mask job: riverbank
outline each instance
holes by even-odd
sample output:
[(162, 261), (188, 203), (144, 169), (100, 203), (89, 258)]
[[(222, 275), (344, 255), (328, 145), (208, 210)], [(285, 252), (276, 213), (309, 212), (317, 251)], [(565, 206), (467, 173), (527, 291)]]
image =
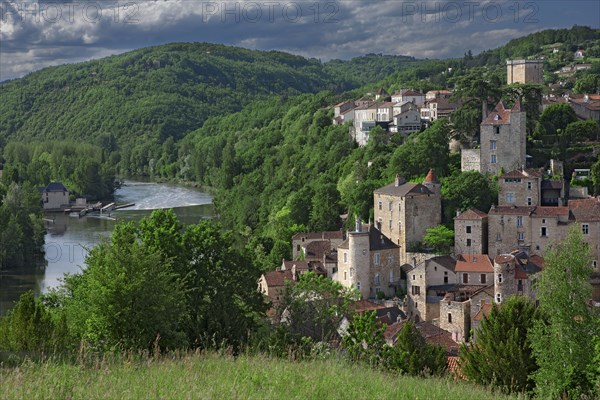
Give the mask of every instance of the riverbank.
[(137, 360), (132, 356), (116, 361), (99, 360), (90, 366), (63, 364), (48, 362), (41, 364), (30, 363), (14, 369), (0, 369), (0, 379), (3, 383), (3, 399), (47, 399), (51, 398), (88, 399), (118, 398), (123, 399), (339, 399), (375, 399), (382, 398), (405, 399), (512, 399), (516, 398), (496, 394), (482, 388), (445, 378), (418, 378), (370, 370), (364, 366), (333, 359), (297, 362), (270, 358), (262, 355), (254, 356), (243, 355), (235, 358), (224, 354), (210, 353), (206, 354), (189, 354), (178, 357), (166, 356)]

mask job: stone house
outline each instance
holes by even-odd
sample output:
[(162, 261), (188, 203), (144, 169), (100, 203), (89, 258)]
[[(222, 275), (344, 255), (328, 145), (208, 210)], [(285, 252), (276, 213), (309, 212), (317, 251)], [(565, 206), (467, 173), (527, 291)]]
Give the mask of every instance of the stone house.
[(394, 115), (392, 124), (389, 127), (390, 132), (399, 132), (407, 135), (414, 132), (419, 132), (421, 128), (421, 116), (418, 108), (413, 102), (406, 102), (402, 103), (397, 103), (393, 108), (393, 113)]
[(340, 244), (346, 239), (344, 231), (340, 230), (338, 231), (326, 231), (320, 232), (298, 233), (292, 237), (292, 258), (295, 260), (306, 256), (306, 246), (313, 242), (321, 242), (325, 241), (330, 243), (330, 247), (331, 251), (335, 251)]
[(58, 210), (63, 209), (69, 206), (70, 202), (69, 197), (69, 192), (62, 182), (51, 182), (45, 187), (39, 187), (38, 189), (39, 193), (40, 191), (43, 208), (45, 210)]
[(430, 100), (438, 98), (444, 98), (448, 99), (452, 96), (452, 92), (448, 90), (430, 90), (432, 91), (428, 91), (425, 95), (425, 100)]
[(600, 94), (584, 94), (580, 95), (572, 94), (567, 99), (568, 103), (575, 112), (578, 117), (585, 120), (590, 119), (600, 122)]
[(354, 288), (361, 292), (362, 299), (374, 298), (382, 291), (386, 297), (393, 297), (400, 285), (401, 272), (398, 246), (374, 226), (368, 225), (365, 230), (359, 221), (354, 231), (348, 232), (348, 238), (338, 248), (338, 267), (332, 278), (346, 287)]
[(361, 146), (368, 144), (369, 131), (376, 126), (377, 116), (377, 109), (378, 111), (377, 103), (373, 102), (369, 102), (354, 109), (354, 115), (353, 126), (351, 129), (351, 137)]
[(264, 295), (266, 300), (272, 303), (273, 308), (276, 308), (281, 301), (283, 292), (285, 288), (286, 282), (295, 282), (296, 280), (292, 270), (277, 270), (264, 273), (259, 280), (259, 291)]
[(513, 205), (526, 206), (536, 206), (541, 205), (541, 192), (542, 174), (534, 170), (522, 169), (517, 169), (504, 174), (499, 177), (498, 182), (499, 187), (498, 202), (498, 206), (509, 206)]
[(507, 109), (502, 102), (498, 103), (493, 111), (483, 121), (480, 126), (480, 148), (461, 151), (461, 167), (462, 171), (474, 170), (485, 174), (498, 175), (502, 170), (511, 171), (517, 168), (523, 168), (526, 164), (526, 114), (518, 100), (512, 109)]
[(456, 261), (455, 272), (459, 283), (465, 285), (489, 285), (493, 280), (493, 275), (494, 271), (492, 263), (487, 254), (459, 254)]
[(592, 263), (594, 268), (600, 272), (600, 197), (597, 198), (593, 198), (577, 200), (570, 200), (568, 203), (568, 207), (572, 216), (581, 227), (584, 239), (584, 240), (590, 247), (593, 259)]
[(411, 270), (407, 271), (407, 295), (405, 301), (405, 307), (408, 318), (416, 322), (421, 321), (433, 321), (439, 317), (439, 302), (443, 296), (439, 297), (437, 291), (453, 287), (456, 283), (456, 279), (455, 268), (456, 262), (451, 256), (434, 256), (426, 260), (415, 265)]
[(438, 119), (442, 118), (447, 117), (453, 112), (461, 106), (461, 102), (454, 102), (450, 101), (448, 97), (438, 97), (428, 100), (427, 99), (421, 108), (420, 107), (421, 118), (427, 121), (432, 122)]
[[(427, 321), (415, 322), (415, 327), (420, 334), (425, 339), (426, 343), (431, 345), (440, 346), (446, 350), (446, 354), (450, 356), (454, 356), (458, 355), (459, 347), (458, 343), (452, 339), (452, 334), (449, 332)], [(384, 332), (384, 336), (386, 343), (390, 346), (394, 346), (398, 340), (398, 336), (402, 328), (404, 321), (389, 325)]]
[(502, 254), (494, 258), (494, 301), (498, 304), (502, 303), (511, 296), (526, 296), (533, 300), (535, 296), (534, 286), (537, 275), (543, 268), (544, 264), (544, 260), (538, 256), (529, 257), (525, 252), (516, 251), (509, 254)]
[(393, 94), (391, 98), (392, 102), (400, 103), (405, 102), (411, 102), (418, 106), (424, 105), (425, 99), (425, 94), (415, 90), (411, 89), (400, 89), (399, 91)]
[(397, 176), (394, 182), (374, 191), (374, 217), (377, 228), (387, 237), (400, 247), (401, 263), (410, 263), (406, 256), (410, 244), (421, 241), (427, 229), (441, 224), (441, 186), (434, 173), (430, 171), (422, 184), (407, 182), (401, 177)]
[(455, 235), (455, 248), (454, 250), (456, 254), (486, 254), (488, 247), (487, 241), (488, 239), (488, 218), (487, 214), (475, 209), (470, 209), (461, 213), (454, 219)]
[(357, 106), (352, 102), (342, 102), (334, 106), (334, 112), (333, 125), (342, 125), (347, 122), (350, 122), (354, 120), (354, 108)]

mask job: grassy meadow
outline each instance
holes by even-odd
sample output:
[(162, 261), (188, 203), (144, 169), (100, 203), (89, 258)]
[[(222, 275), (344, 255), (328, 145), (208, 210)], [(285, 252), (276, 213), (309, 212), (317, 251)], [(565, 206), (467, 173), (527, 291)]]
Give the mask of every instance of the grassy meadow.
[(427, 379), (403, 376), (370, 370), (360, 365), (351, 365), (344, 361), (332, 360), (295, 362), (258, 356), (242, 356), (235, 358), (227, 355), (211, 354), (193, 354), (177, 357), (148, 358), (143, 361), (131, 358), (112, 361), (100, 360), (85, 366), (69, 363), (46, 362), (42, 363), (26, 363), (16, 368), (0, 368), (0, 398), (5, 399), (224, 399), (366, 399), (382, 398), (403, 399), (507, 399), (511, 398), (447, 378), (443, 379)]

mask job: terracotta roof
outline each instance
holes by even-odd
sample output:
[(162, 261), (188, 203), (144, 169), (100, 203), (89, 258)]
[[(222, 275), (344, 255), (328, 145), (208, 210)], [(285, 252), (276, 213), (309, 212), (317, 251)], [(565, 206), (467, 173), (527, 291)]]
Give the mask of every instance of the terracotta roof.
[(439, 181), (433, 170), (434, 169), (430, 169), (426, 177), (425, 178), (424, 182), (437, 183), (439, 183)]
[(476, 209), (470, 209), (468, 210), (463, 212), (454, 219), (457, 220), (466, 220), (481, 219), (485, 219), (487, 218), (487, 214), (483, 212)]
[(494, 110), (483, 120), (482, 125), (495, 125), (510, 124), (510, 116), (512, 112), (517, 112), (510, 109), (505, 108), (504, 104), (501, 100), (496, 106)]
[(512, 171), (511, 171), (500, 176), (500, 179), (515, 178), (525, 178), (530, 177), (541, 178), (542, 176), (543, 175), (539, 172), (533, 169), (517, 169)]
[(589, 198), (591, 199), (573, 200), (568, 201), (568, 207), (578, 222), (591, 222), (600, 221), (600, 199), (596, 198)]
[(273, 271), (267, 272), (263, 274), (268, 287), (280, 287), (285, 286), (285, 281), (293, 281), (293, 275), (291, 270), (285, 270), (283, 271)]
[(466, 378), (462, 372), (462, 370), (460, 364), (460, 357), (458, 356), (448, 356), (447, 359), (447, 368), (449, 373), (456, 379), (466, 380)]
[(499, 255), (494, 258), (494, 263), (499, 264), (511, 262), (515, 260), (515, 258), (513, 255), (505, 254), (503, 255)]
[(450, 256), (446, 255), (442, 256), (439, 256), (433, 257), (427, 260), (428, 261), (432, 261), (437, 263), (438, 264), (451, 271), (454, 271), (456, 266), (456, 260)]
[(328, 240), (315, 240), (317, 241), (312, 241), (306, 244), (305, 248), (306, 252), (305, 257), (310, 258), (322, 259), (327, 253), (331, 252), (331, 242)]
[(515, 269), (515, 279), (525, 280), (528, 279), (528, 275), (522, 267), (521, 265), (517, 265)]
[(535, 211), (535, 207), (525, 206), (493, 206), (490, 210), (488, 215), (530, 215)]
[(470, 272), (493, 273), (494, 271), (493, 266), (491, 261), (488, 255), (482, 254), (463, 254), (458, 256), (458, 259), (456, 263), (455, 272)]
[(376, 194), (380, 194), (396, 196), (403, 197), (409, 195), (431, 195), (435, 194), (426, 187), (421, 184), (407, 182), (396, 187), (395, 182), (394, 182), (379, 189), (377, 189), (373, 192)]
[(344, 236), (344, 232), (340, 230), (338, 231), (327, 231), (319, 232), (299, 233), (295, 234), (292, 238), (292, 240), (300, 240), (303, 238), (306, 240), (333, 240), (331, 239), (343, 240)]
[(493, 305), (488, 303), (485, 303), (473, 318), (474, 321), (482, 321), (484, 318), (489, 316), (489, 314), (493, 307)]
[(544, 258), (538, 255), (531, 255), (529, 259), (529, 263), (535, 265), (541, 269), (543, 269), (545, 266), (545, 262)]
[(537, 206), (532, 214), (532, 217), (549, 217), (565, 215), (569, 216), (569, 207), (541, 206)]
[(367, 300), (359, 300), (354, 302), (349, 305), (349, 308), (357, 313), (362, 313), (368, 311), (374, 311), (376, 310), (385, 308), (384, 306)]

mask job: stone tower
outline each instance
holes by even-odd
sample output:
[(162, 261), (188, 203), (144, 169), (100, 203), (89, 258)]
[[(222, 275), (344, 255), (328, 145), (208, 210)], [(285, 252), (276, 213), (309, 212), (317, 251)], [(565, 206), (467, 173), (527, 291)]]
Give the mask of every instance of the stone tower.
[(505, 254), (494, 257), (494, 285), (495, 293), (494, 300), (497, 304), (501, 304), (503, 302), (509, 297), (517, 294), (517, 286), (515, 278), (515, 272), (517, 260), (512, 254)]
[(455, 254), (487, 254), (488, 250), (487, 240), (488, 234), (488, 218), (487, 214), (475, 209), (471, 209), (457, 215), (454, 220), (455, 234)]
[(520, 60), (507, 60), (507, 84), (520, 83), (533, 83), (542, 84), (544, 83), (543, 76), (543, 67), (544, 61), (539, 59), (531, 60), (526, 60), (522, 59)]
[(370, 261), (369, 230), (363, 231), (360, 220), (357, 220), (356, 226), (354, 231), (348, 233), (348, 242), (349, 286), (358, 289), (361, 293), (362, 298), (368, 298), (370, 289), (369, 281)]
[(506, 172), (525, 167), (526, 159), (526, 114), (519, 101), (517, 101), (512, 109), (507, 109), (502, 102), (499, 102), (495, 108), (483, 121), (480, 127), (481, 132), (480, 137), (480, 173), (485, 174), (498, 175), (501, 170)]

